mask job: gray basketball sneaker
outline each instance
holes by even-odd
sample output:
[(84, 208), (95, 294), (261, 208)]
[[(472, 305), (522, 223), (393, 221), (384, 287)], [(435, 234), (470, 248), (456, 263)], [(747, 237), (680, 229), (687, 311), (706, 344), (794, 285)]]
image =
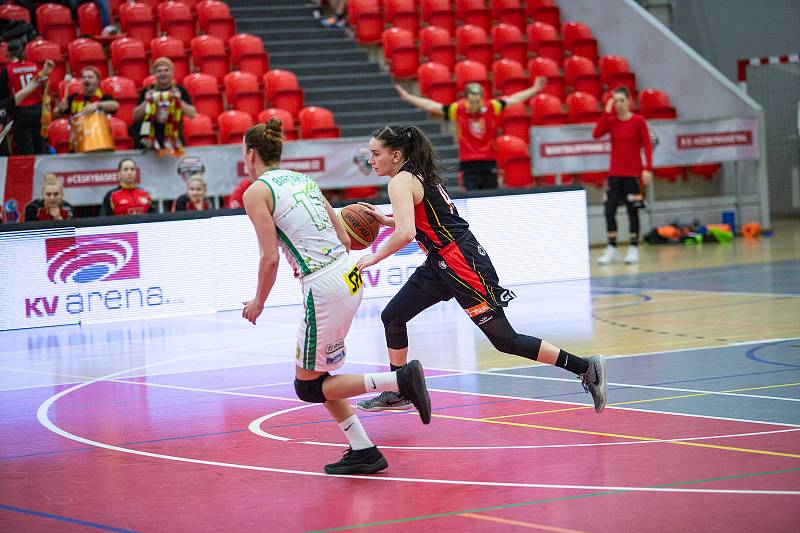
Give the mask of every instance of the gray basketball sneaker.
[(601, 355), (596, 355), (588, 358), (589, 370), (585, 373), (580, 375), (581, 382), (585, 390), (591, 394), (594, 402), (595, 412), (600, 413), (604, 410), (607, 400), (607, 390), (606, 359)]
[(398, 392), (386, 391), (372, 398), (359, 401), (356, 405), (361, 410), (373, 412), (387, 410), (406, 410), (410, 409), (414, 406), (411, 401), (404, 398)]

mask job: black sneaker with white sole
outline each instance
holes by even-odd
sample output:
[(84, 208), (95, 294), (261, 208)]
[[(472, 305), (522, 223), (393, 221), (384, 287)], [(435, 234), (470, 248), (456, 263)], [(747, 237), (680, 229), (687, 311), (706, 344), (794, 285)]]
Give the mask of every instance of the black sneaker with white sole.
[(429, 424), (431, 419), (431, 404), (421, 363), (417, 360), (412, 360), (400, 368), (396, 371), (398, 386), (400, 395), (404, 398), (411, 401), (414, 406), (418, 411), (423, 424)]
[(588, 371), (580, 376), (582, 384), (585, 390), (590, 393), (593, 399), (595, 411), (600, 414), (605, 408), (607, 401), (607, 390), (606, 359), (601, 355), (596, 355), (588, 358), (589, 367)]
[(326, 465), (323, 470), (328, 474), (344, 475), (363, 474), (373, 474), (385, 469), (388, 467), (388, 462), (375, 445), (373, 447), (360, 450), (353, 450), (350, 448), (345, 452), (341, 460), (335, 463)]

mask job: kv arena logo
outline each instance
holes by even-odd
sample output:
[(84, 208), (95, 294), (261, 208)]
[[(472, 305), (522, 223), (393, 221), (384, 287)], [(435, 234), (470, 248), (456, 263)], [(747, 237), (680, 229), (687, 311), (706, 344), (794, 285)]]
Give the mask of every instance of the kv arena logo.
[[(384, 282), (390, 285), (395, 286), (404, 284), (405, 282), (418, 265), (414, 258), (410, 257), (408, 265), (400, 266), (395, 266), (385, 269), (381, 269), (380, 266), (367, 269), (362, 272), (362, 276), (366, 283), (373, 287), (377, 286), (381, 282), (382, 276)], [(389, 238), (394, 231), (394, 227), (386, 226), (382, 226), (380, 232), (371, 246), (371, 252), (375, 253), (385, 240)], [(414, 240), (396, 253), (395, 256), (411, 256), (423, 253), (418, 245)]]
[[(45, 240), (45, 252), (47, 263), (47, 276), (52, 284), (85, 286), (88, 290), (68, 294), (61, 300), (59, 295), (30, 297), (25, 299), (26, 317), (54, 316), (62, 307), (67, 313), (74, 314), (95, 311), (116, 311), (159, 306), (169, 302), (164, 300), (162, 287), (144, 287), (131, 286), (130, 280), (140, 279), (139, 245), (137, 232), (53, 238)], [(123, 287), (112, 282), (127, 281)], [(104, 283), (96, 288), (99, 281)]]

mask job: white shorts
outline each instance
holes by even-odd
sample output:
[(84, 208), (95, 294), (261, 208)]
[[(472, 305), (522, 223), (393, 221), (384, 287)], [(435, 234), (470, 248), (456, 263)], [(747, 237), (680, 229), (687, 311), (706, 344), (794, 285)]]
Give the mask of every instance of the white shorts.
[(299, 329), (297, 338), (296, 361), (297, 366), (309, 370), (323, 372), (332, 371), (342, 366), (346, 354), (344, 341), (362, 298), (362, 280), (355, 261), (345, 253), (332, 264), (315, 273), (305, 276), (302, 280), (302, 290), (305, 313)]

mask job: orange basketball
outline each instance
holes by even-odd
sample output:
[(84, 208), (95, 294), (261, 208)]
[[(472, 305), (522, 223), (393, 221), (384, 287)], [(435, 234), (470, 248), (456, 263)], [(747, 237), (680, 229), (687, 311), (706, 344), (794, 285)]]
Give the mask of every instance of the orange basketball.
[(379, 229), (379, 224), (376, 218), (366, 209), (356, 204), (351, 204), (342, 209), (339, 214), (351, 239), (351, 250), (361, 250), (366, 248), (372, 244), (378, 235)]

